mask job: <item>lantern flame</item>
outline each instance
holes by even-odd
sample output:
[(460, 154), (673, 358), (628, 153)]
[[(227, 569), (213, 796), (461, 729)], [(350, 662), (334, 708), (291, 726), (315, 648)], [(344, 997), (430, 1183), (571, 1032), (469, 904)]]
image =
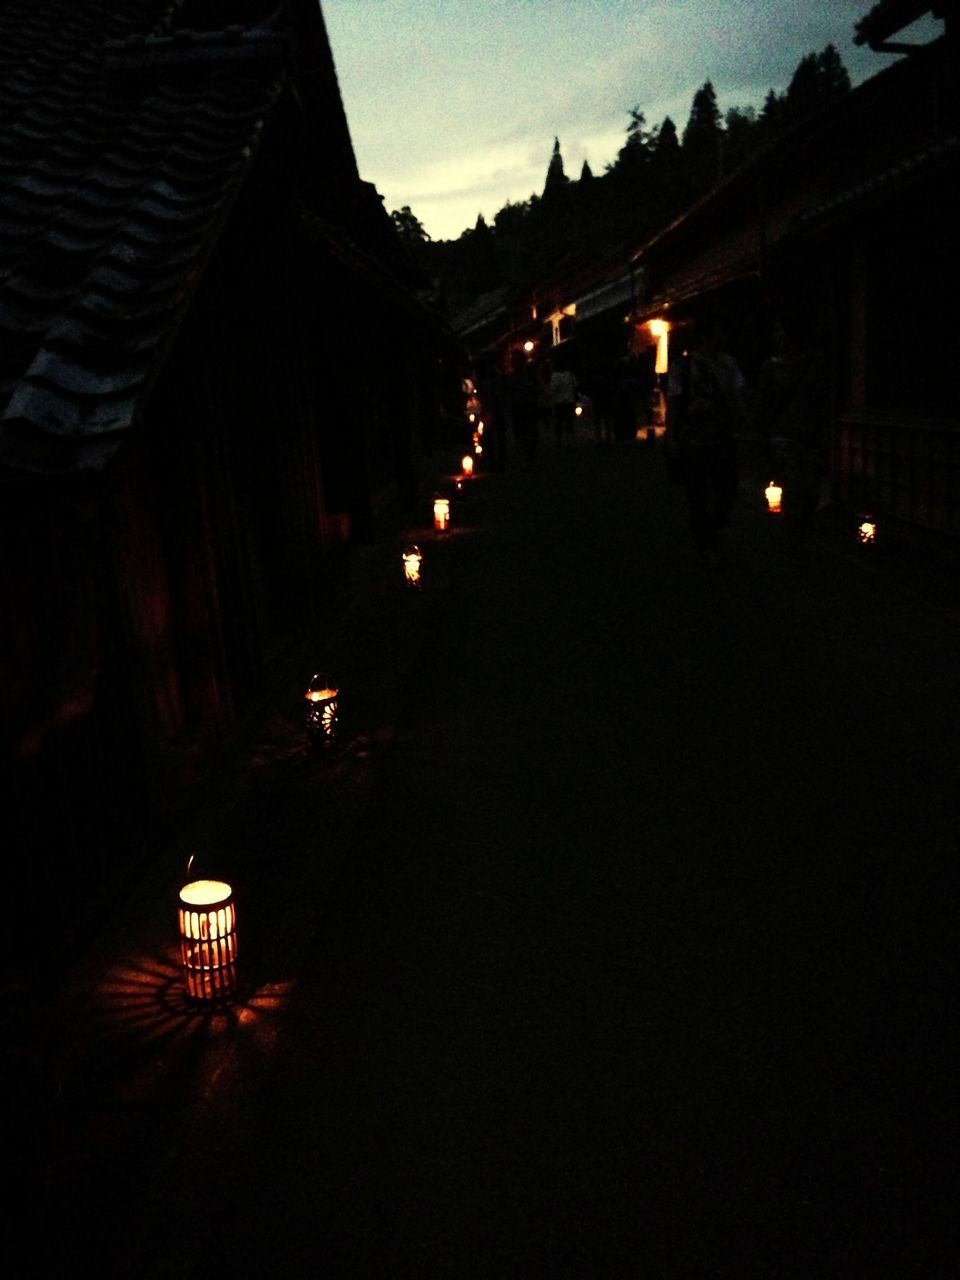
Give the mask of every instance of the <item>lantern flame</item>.
[(470, 455), (466, 455), (461, 459), (462, 470), (465, 475), (472, 475), (474, 467), (474, 460)]
[(771, 481), (765, 489), (765, 494), (768, 505), (768, 510), (772, 513), (780, 513), (782, 505), (782, 487)]
[(307, 700), (315, 703), (329, 700), (336, 697), (338, 690), (328, 687), (321, 689), (311, 689), (307, 691), (306, 696)]
[(404, 552), (402, 557), (406, 583), (413, 587), (418, 587), (421, 582), (421, 573), (422, 555), (418, 547), (412, 546)]
[(437, 497), (434, 502), (434, 525), (436, 530), (441, 532), (447, 529), (450, 519), (450, 504), (449, 499)]

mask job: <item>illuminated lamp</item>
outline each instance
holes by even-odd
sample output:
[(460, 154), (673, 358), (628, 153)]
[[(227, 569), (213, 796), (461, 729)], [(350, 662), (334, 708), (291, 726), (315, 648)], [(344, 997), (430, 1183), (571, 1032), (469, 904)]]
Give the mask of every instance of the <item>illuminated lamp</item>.
[(405, 583), (408, 588), (414, 590), (420, 589), (422, 585), (422, 554), (420, 548), (415, 545), (409, 545), (402, 554), (402, 559)]
[(532, 353), (535, 348), (535, 343), (531, 340), (526, 340), (523, 345), (523, 350), (528, 354)]
[(765, 489), (765, 494), (768, 506), (769, 513), (780, 513), (782, 509), (782, 488), (772, 480)]
[(578, 417), (582, 416), (583, 412), (583, 406), (581, 403), (577, 403), (574, 411), (576, 416)]
[(471, 424), (474, 423), (476, 416), (472, 411), (468, 415), (468, 420)]
[(484, 424), (482, 420), (477, 424), (477, 430), (476, 435), (482, 437), (484, 430)]
[(329, 749), (336, 743), (338, 724), (338, 710), (339, 690), (324, 673), (316, 673), (312, 678), (305, 696), (307, 703), (307, 729), (308, 743), (312, 748)]
[(861, 545), (874, 545), (876, 541), (877, 531), (876, 521), (871, 517), (864, 517), (861, 521), (858, 527), (858, 540)]
[(224, 999), (234, 995), (237, 989), (236, 960), (237, 956), (236, 914), (232, 886), (220, 880), (199, 879), (185, 884), (179, 891), (179, 930), (182, 973), (186, 995), (193, 1000), (202, 1001)]
[(450, 521), (450, 502), (448, 498), (437, 496), (434, 501), (433, 507), (434, 519), (434, 527), (436, 531), (443, 532), (448, 529)]
[(474, 458), (470, 455), (465, 455), (461, 460), (462, 470), (465, 476), (471, 476), (474, 469)]
[(668, 345), (669, 323), (661, 318), (648, 321), (648, 328), (651, 335), (657, 342), (654, 373), (659, 374), (664, 374), (668, 372)]

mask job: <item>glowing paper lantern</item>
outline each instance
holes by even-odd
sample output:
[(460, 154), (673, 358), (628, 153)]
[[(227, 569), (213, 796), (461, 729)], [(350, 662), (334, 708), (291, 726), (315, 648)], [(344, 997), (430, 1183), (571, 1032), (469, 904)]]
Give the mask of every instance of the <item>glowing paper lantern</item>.
[(450, 504), (449, 499), (439, 496), (435, 498), (433, 506), (434, 518), (434, 526), (436, 531), (443, 532), (448, 529), (450, 521)]
[(419, 589), (422, 585), (421, 569), (422, 565), (422, 554), (419, 547), (411, 544), (403, 553), (402, 557), (404, 573), (404, 579), (407, 587), (411, 589)]
[(224, 881), (201, 879), (186, 883), (179, 891), (179, 929), (182, 972), (186, 994), (191, 999), (201, 1001), (227, 998), (237, 991), (236, 959), (237, 955), (236, 915), (232, 887)]
[(653, 319), (648, 322), (648, 330), (657, 341), (654, 373), (659, 374), (666, 374), (668, 370), (668, 345), (669, 323), (663, 319)]
[(311, 747), (329, 749), (335, 744), (338, 724), (338, 708), (339, 690), (325, 674), (318, 673), (313, 676), (305, 696), (307, 703), (307, 730), (308, 742)]
[(470, 476), (473, 474), (474, 466), (474, 458), (470, 455), (465, 455), (461, 461), (462, 470), (465, 476)]
[(863, 545), (875, 545), (877, 532), (876, 523), (871, 517), (866, 517), (860, 523), (858, 529), (858, 541)]
[(772, 480), (765, 489), (765, 494), (768, 506), (768, 511), (772, 513), (780, 513), (782, 509), (782, 488)]

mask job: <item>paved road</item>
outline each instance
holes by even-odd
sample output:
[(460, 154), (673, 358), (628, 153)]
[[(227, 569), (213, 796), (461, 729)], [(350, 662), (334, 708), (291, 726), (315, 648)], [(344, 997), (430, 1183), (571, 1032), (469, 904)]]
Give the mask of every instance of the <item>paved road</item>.
[(161, 946), (133, 964), (134, 923), (125, 955), (83, 989), (101, 1024), (72, 1020), (73, 1073), (63, 1072), (45, 1133), (39, 1272), (70, 1275), (87, 1259), (114, 1275), (439, 1278), (851, 1277), (931, 1280), (960, 1272), (952, 1231), (956, 1146), (953, 1034), (958, 827), (958, 612), (830, 535), (816, 538), (802, 563), (785, 557), (755, 487), (744, 493), (717, 568), (693, 559), (678, 498), (651, 449), (579, 441), (562, 450), (547, 441), (537, 469), (478, 478), (444, 541), (418, 528), (434, 578), (426, 596), (400, 599), (393, 590), (394, 550), (358, 554), (358, 606), (333, 642), (354, 693), (350, 749), (335, 763), (318, 763), (299, 752), (295, 691), (199, 828), (218, 833), (249, 893), (248, 999), (229, 1016), (191, 1021), (176, 1004), (174, 967)]

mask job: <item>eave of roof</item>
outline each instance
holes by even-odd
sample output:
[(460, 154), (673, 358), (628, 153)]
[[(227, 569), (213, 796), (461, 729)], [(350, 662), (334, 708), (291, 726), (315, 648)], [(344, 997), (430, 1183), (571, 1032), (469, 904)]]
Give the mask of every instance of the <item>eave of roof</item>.
[(281, 88), (277, 38), (240, 32), (151, 35), (162, 12), (159, 0), (132, 0), (121, 8), (106, 0), (89, 0), (78, 8), (67, 0), (11, 0), (0, 12), (0, 115), (4, 120), (0, 151), (0, 463), (43, 470), (102, 466), (134, 423), (257, 150), (263, 123)]

